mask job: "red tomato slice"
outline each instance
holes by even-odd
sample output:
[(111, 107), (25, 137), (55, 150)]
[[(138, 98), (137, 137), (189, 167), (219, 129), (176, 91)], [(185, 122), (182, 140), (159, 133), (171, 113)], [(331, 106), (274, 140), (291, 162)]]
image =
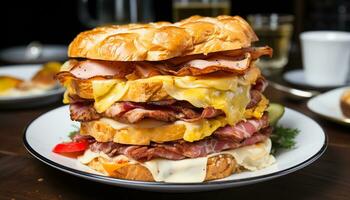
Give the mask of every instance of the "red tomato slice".
[(80, 152), (86, 150), (88, 148), (89, 144), (87, 140), (79, 140), (81, 141), (73, 142), (61, 143), (56, 145), (53, 150), (53, 152), (58, 153), (69, 153)]

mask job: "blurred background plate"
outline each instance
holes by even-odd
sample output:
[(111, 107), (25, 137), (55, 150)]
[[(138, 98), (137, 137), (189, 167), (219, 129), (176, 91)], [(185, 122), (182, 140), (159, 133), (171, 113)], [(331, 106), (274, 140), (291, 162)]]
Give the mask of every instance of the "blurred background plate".
[[(56, 102), (62, 98), (64, 92), (64, 88), (60, 87), (56, 87), (50, 90), (49, 90), (44, 93), (40, 94), (36, 94), (12, 97), (10, 96), (0, 96), (0, 109), (28, 108), (36, 106), (46, 105), (51, 103)], [(42, 64), (29, 64), (25, 65), (16, 65), (6, 66), (0, 67), (0, 75), (8, 75), (20, 78), (25, 80), (29, 80), (36, 72), (42, 68)]]
[(350, 126), (350, 119), (345, 117), (342, 113), (340, 105), (340, 100), (341, 96), (345, 91), (350, 89), (349, 85), (348, 87), (344, 87), (336, 89), (330, 91), (319, 95), (313, 98), (308, 101), (307, 106), (311, 111), (327, 119), (335, 122), (341, 124), (345, 125)]
[[(0, 51), (0, 60), (7, 63), (24, 64), (42, 63), (54, 60), (59, 61), (63, 61), (67, 60), (67, 47), (63, 45), (55, 45), (51, 44), (49, 45), (37, 43), (34, 43), (34, 45), (30, 46), (32, 43), (27, 46), (16, 46), (4, 49)], [(30, 52), (30, 48), (36, 48), (37, 56), (28, 56), (28, 52)]]

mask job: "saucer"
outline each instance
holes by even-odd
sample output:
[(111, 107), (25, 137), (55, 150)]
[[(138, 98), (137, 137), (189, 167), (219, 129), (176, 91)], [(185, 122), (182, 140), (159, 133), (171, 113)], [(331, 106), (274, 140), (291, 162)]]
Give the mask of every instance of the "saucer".
[(283, 79), (289, 83), (294, 85), (306, 88), (323, 89), (328, 89), (343, 86), (347, 85), (348, 83), (347, 84), (333, 85), (320, 86), (311, 84), (306, 82), (305, 74), (303, 69), (296, 69), (298, 70), (293, 70), (285, 72), (283, 75)]

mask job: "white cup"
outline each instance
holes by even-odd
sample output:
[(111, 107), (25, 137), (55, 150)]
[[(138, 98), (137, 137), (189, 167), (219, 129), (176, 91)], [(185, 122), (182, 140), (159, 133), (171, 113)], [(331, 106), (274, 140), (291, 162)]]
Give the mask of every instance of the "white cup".
[(348, 78), (350, 66), (350, 32), (332, 31), (312, 31), (301, 33), (300, 37), (302, 49), (302, 58), (306, 81), (308, 84), (316, 86), (334, 86), (341, 85), (345, 84)]

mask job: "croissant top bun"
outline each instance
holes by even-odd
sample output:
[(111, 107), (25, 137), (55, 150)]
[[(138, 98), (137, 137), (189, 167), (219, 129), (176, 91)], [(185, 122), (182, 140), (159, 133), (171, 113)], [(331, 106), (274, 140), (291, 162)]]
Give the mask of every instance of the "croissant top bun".
[(258, 40), (253, 30), (245, 20), (238, 16), (219, 16), (215, 18), (207, 17), (194, 16), (176, 23), (160, 22), (144, 24), (113, 25), (100, 27), (80, 33), (69, 46), (68, 57), (74, 57), (114, 61), (157, 61), (169, 59), (175, 57), (196, 54), (207, 54), (213, 52), (228, 50), (232, 50), (249, 47), (251, 43)]

